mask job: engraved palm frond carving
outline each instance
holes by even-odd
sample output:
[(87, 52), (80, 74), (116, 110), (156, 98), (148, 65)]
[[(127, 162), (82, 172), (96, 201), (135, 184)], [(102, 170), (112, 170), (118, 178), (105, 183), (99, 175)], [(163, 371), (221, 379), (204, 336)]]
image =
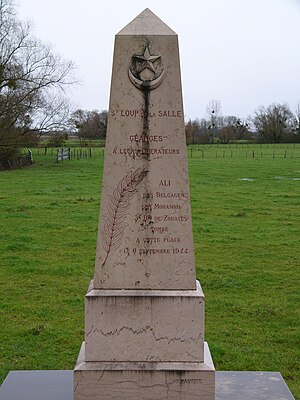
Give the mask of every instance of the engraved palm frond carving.
[(108, 200), (107, 211), (103, 218), (104, 220), (104, 226), (102, 234), (102, 244), (106, 254), (106, 256), (102, 265), (104, 265), (111, 251), (118, 249), (122, 242), (122, 240), (126, 226), (125, 221), (128, 209), (130, 208), (131, 201), (137, 191), (137, 188), (149, 171), (139, 168), (133, 172), (129, 172), (118, 184), (112, 195), (110, 195)]

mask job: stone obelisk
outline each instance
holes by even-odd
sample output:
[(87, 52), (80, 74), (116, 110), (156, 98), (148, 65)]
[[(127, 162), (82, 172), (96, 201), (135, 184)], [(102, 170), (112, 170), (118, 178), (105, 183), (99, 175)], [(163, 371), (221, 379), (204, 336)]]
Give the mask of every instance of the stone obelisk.
[(214, 400), (215, 373), (208, 347), (204, 340), (204, 297), (200, 284), (196, 280), (189, 189), (178, 43), (177, 35), (147, 8), (116, 35), (112, 76), (102, 195), (94, 277), (86, 294), (85, 319), (85, 337), (74, 372), (74, 400), (149, 399)]

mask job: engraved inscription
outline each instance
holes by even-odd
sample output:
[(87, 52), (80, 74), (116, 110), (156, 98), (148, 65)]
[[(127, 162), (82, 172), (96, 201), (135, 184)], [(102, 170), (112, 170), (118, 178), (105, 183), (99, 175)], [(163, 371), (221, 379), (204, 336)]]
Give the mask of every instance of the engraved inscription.
[[(131, 109), (111, 109), (109, 114), (113, 117), (130, 118), (144, 118), (145, 116), (145, 111), (143, 110)], [(151, 112), (147, 111), (147, 117), (154, 118), (152, 117), (167, 118), (182, 118), (182, 112), (181, 110), (171, 109), (168, 109), (164, 110), (154, 110)]]
[(146, 191), (142, 193), (142, 201), (140, 207), (140, 212), (136, 213), (134, 220), (138, 227), (138, 235), (135, 240), (135, 247), (128, 249), (129, 253), (138, 256), (150, 256), (158, 254), (163, 256), (172, 254), (181, 255), (188, 254), (190, 249), (184, 246), (184, 241), (178, 234), (181, 230), (179, 225), (184, 224), (191, 218), (184, 212), (187, 208), (183, 205), (189, 201), (189, 197), (188, 193), (172, 191), (173, 184), (173, 180), (162, 177), (158, 177), (157, 184), (159, 191)]

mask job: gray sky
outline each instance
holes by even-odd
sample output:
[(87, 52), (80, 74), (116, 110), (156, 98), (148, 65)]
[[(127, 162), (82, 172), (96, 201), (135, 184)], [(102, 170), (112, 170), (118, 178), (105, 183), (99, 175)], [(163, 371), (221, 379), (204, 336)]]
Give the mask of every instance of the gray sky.
[(206, 107), (210, 100), (216, 99), (221, 101), (223, 115), (236, 115), (244, 118), (253, 113), (256, 108), (261, 105), (267, 106), (274, 102), (288, 102), (293, 112), (300, 101), (300, 0), (187, 0), (183, 1), (165, 0), (50, 0), (16, 0), (20, 18), (32, 20), (35, 35), (45, 42), (52, 44), (56, 52), (73, 61), (77, 67), (77, 74), (82, 84), (71, 92), (70, 97), (76, 106), (89, 110), (96, 109), (100, 110), (108, 108), (110, 82), (113, 51), (114, 35), (142, 11), (148, 7), (179, 35), (185, 116), (189, 118), (204, 117)]

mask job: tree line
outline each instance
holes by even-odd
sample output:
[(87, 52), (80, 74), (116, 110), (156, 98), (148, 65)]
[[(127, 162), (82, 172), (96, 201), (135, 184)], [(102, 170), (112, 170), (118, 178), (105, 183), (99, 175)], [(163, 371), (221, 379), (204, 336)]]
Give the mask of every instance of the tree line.
[[(54, 53), (50, 46), (46, 45), (33, 36), (30, 23), (21, 21), (17, 17), (14, 0), (0, 0), (0, 169), (8, 167), (10, 159), (16, 159), (23, 148), (33, 146), (43, 134), (51, 132), (53, 144), (62, 143), (70, 131), (82, 140), (105, 139), (106, 135), (108, 111), (73, 110), (66, 95), (66, 89), (76, 82), (73, 63)], [(257, 109), (252, 117), (245, 120), (236, 116), (223, 116), (221, 112), (221, 105), (219, 101), (213, 100), (207, 106), (205, 117), (187, 121), (185, 127), (187, 143), (228, 143), (233, 141), (252, 140), (269, 143), (290, 142), (300, 142), (300, 104), (294, 114), (287, 104), (273, 104), (268, 107), (261, 107)]]
[(212, 100), (208, 105), (206, 109), (206, 116), (200, 119), (190, 120), (185, 124), (186, 137), (188, 143), (222, 143), (224, 144), (234, 142), (251, 140), (260, 143), (277, 143), (300, 142), (300, 103), (297, 107), (295, 113), (292, 112), (287, 104), (280, 104), (274, 103), (266, 107), (261, 106), (255, 110), (254, 115), (244, 119), (234, 116), (223, 116), (221, 112), (221, 106), (220, 102), (216, 100)]
[[(185, 124), (186, 139), (188, 144), (220, 143), (224, 144), (243, 141), (254, 141), (260, 143), (295, 143), (300, 142), (300, 104), (294, 114), (287, 104), (280, 104), (274, 103), (267, 107), (259, 107), (255, 112), (253, 116), (243, 119), (236, 116), (223, 116), (221, 112), (221, 105), (219, 101), (213, 100), (208, 104), (206, 111), (206, 117), (200, 119), (188, 120)], [(71, 125), (78, 136), (81, 140), (106, 139), (107, 120), (108, 114), (106, 110), (102, 111), (87, 111), (79, 109), (72, 114), (71, 121)]]

